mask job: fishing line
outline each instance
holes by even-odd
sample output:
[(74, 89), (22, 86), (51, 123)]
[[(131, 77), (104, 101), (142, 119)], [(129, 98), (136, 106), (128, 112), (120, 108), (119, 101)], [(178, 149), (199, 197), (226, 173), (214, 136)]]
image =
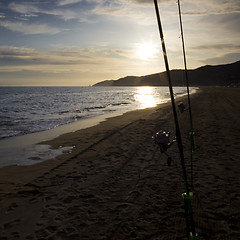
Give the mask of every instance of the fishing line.
[(185, 77), (187, 89), (188, 100), (188, 104), (190, 123), (190, 136), (191, 148), (190, 146), (191, 154), (191, 187), (193, 187), (193, 155), (195, 151), (194, 136), (193, 125), (192, 114), (190, 97), (189, 88), (189, 81), (187, 67), (186, 55), (183, 30), (183, 26), (182, 22), (181, 11), (180, 0), (177, 1), (178, 5), (179, 18), (181, 34), (182, 46), (183, 55), (185, 72)]

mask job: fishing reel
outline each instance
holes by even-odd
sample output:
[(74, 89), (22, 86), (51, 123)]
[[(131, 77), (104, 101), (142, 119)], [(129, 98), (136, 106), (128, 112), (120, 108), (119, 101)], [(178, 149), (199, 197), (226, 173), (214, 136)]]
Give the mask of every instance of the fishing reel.
[(155, 144), (158, 144), (160, 146), (161, 150), (161, 152), (163, 152), (167, 150), (168, 145), (170, 142), (169, 138), (170, 136), (170, 132), (167, 132), (162, 130), (156, 133), (156, 134), (151, 137), (154, 138)]
[(177, 140), (170, 141), (170, 137), (171, 133), (163, 130), (158, 131), (160, 132), (155, 133), (152, 137), (153, 138), (155, 142), (159, 147), (161, 154), (165, 154), (167, 157), (167, 165), (170, 166), (172, 161), (172, 159), (167, 153), (167, 149)]

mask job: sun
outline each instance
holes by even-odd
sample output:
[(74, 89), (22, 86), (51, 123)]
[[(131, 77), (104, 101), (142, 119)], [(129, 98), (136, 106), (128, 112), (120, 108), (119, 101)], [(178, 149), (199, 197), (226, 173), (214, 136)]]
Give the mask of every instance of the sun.
[(139, 44), (138, 48), (138, 52), (137, 53), (140, 58), (144, 60), (148, 60), (154, 56), (154, 55), (157, 51), (153, 44), (151, 43), (141, 43), (143, 44)]

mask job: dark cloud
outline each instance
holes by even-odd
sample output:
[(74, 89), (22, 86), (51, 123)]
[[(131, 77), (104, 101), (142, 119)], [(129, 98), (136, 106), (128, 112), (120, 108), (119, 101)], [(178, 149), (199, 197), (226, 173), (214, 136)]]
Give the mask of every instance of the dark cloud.
[(222, 43), (224, 44), (212, 44), (200, 45), (192, 47), (191, 48), (191, 49), (196, 50), (217, 50), (215, 49), (222, 50), (240, 50), (240, 45), (236, 44), (226, 44)]
[(236, 13), (231, 13), (233, 14), (214, 15), (211, 15), (201, 18), (201, 23), (206, 26), (206, 28), (214, 29), (214, 31), (218, 32), (223, 35), (221, 36), (224, 38), (228, 37), (229, 39), (231, 36), (235, 36), (239, 35), (240, 18), (240, 14)]
[(240, 1), (236, 0), (231, 0), (227, 1), (221, 0), (197, 0), (193, 1), (189, 0), (184, 0), (186, 1), (182, 1), (181, 5), (183, 5), (182, 10), (182, 14), (185, 15), (197, 15), (195, 16), (216, 15), (229, 14), (236, 13), (240, 13)]
[(209, 58), (202, 60), (201, 61), (202, 63), (207, 64), (217, 64), (221, 63), (224, 64), (235, 62), (240, 60), (240, 52), (238, 53), (228, 53), (217, 57)]
[[(132, 2), (134, 2), (138, 4), (152, 4), (153, 6), (153, 0), (132, 0)], [(165, 2), (171, 2), (171, 0), (162, 0), (158, 1), (159, 4)]]
[(119, 50), (112, 50), (105, 48), (100, 49), (98, 48), (61, 48), (53, 50), (45, 51), (38, 51), (34, 49), (26, 48), (21, 48), (6, 46), (0, 46), (0, 66), (19, 66), (50, 65), (74, 65), (97, 64), (104, 59), (108, 57), (118, 58), (124, 55), (126, 56), (129, 55), (129, 51), (116, 52)]

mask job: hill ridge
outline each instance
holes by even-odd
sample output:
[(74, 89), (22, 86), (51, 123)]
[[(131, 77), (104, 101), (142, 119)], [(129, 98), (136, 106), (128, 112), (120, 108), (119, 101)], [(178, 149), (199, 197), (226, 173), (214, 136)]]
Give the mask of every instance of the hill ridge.
[[(203, 66), (193, 69), (188, 70), (189, 82), (189, 86), (239, 86), (240, 70), (240, 61), (238, 61), (233, 63), (216, 65), (207, 65)], [(167, 76), (165, 70), (164, 72), (156, 73), (143, 76), (128, 76), (120, 78), (116, 80), (105, 80), (97, 83), (92, 86), (168, 86)], [(185, 85), (185, 74), (183, 69), (174, 69), (170, 71), (173, 86), (181, 86)]]

